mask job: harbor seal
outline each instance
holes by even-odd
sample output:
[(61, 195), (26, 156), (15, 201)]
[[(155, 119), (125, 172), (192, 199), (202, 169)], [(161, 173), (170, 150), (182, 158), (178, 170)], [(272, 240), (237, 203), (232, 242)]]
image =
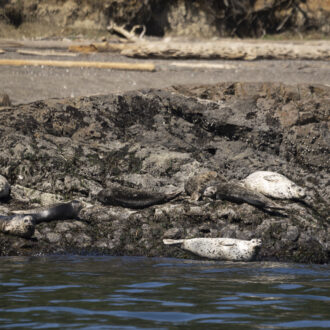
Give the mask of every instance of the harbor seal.
[(9, 234), (22, 237), (25, 238), (29, 238), (34, 234), (35, 226), (35, 221), (33, 217), (28, 215), (13, 215), (11, 216), (0, 216), (0, 231), (6, 234)]
[(43, 222), (48, 222), (54, 220), (63, 220), (76, 218), (78, 216), (79, 212), (82, 208), (82, 204), (79, 201), (75, 200), (67, 203), (58, 203), (51, 205), (47, 207), (34, 209), (30, 210), (15, 211), (12, 213), (20, 214), (26, 216), (32, 216), (36, 224)]
[(137, 189), (125, 187), (117, 184), (113, 184), (110, 188), (103, 189), (98, 193), (97, 198), (100, 202), (106, 205), (119, 206), (135, 209), (140, 209), (148, 207), (153, 205), (166, 203), (181, 194), (182, 191), (177, 192), (170, 194), (142, 191)]
[(2, 199), (8, 197), (10, 193), (10, 186), (6, 178), (1, 175), (0, 176), (0, 199)]
[(214, 181), (219, 175), (217, 172), (213, 171), (208, 171), (203, 173), (194, 175), (189, 178), (188, 179), (185, 183), (184, 187), (186, 194), (191, 196), (191, 199), (195, 201), (199, 200), (202, 196), (205, 189), (210, 181)]
[(8, 95), (8, 94), (0, 92), (0, 106), (11, 106), (11, 101)]
[(255, 255), (257, 247), (261, 246), (261, 239), (243, 240), (228, 238), (193, 238), (191, 239), (180, 239), (176, 240), (172, 239), (164, 239), (163, 243), (167, 245), (180, 244), (182, 249), (189, 251), (199, 256), (211, 259), (217, 259), (233, 261), (249, 261), (253, 259)]
[(278, 205), (263, 195), (259, 193), (247, 188), (241, 183), (231, 181), (233, 182), (216, 182), (212, 185), (208, 186), (203, 192), (203, 196), (219, 199), (241, 204), (242, 203), (247, 203), (256, 207), (270, 211), (275, 210), (284, 210), (284, 208)]
[(251, 174), (243, 180), (243, 184), (248, 188), (252, 190), (260, 193), (268, 197), (279, 199), (303, 199), (306, 195), (305, 189), (299, 186), (287, 178), (285, 176), (275, 172), (265, 171), (258, 171)]

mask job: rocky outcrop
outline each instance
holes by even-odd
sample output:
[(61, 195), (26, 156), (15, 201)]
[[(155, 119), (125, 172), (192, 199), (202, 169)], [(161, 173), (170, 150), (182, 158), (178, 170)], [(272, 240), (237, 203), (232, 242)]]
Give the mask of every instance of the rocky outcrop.
[[(47, 193), (47, 200), (81, 200), (85, 206), (76, 219), (37, 224), (31, 240), (0, 233), (0, 255), (28, 255), (50, 253), (101, 253), (113, 255), (136, 255), (181, 257), (192, 258), (192, 255), (174, 246), (165, 246), (162, 242), (163, 238), (176, 239), (203, 237), (223, 237), (243, 239), (261, 238), (262, 244), (256, 256), (257, 260), (274, 260), (323, 263), (329, 261), (330, 238), (329, 215), (329, 145), (329, 87), (310, 85), (288, 86), (280, 84), (240, 83), (222, 83), (218, 85), (189, 87), (179, 86), (164, 90), (143, 90), (125, 93), (70, 99), (54, 99), (6, 108), (0, 111), (0, 174), (7, 178), (12, 187), (12, 198), (0, 203), (1, 215), (8, 215), (12, 210), (33, 208), (43, 204), (42, 193), (34, 193), (35, 199), (29, 199), (32, 190)], [(97, 201), (98, 192), (112, 184), (168, 194), (181, 190), (192, 175), (209, 171), (214, 171), (228, 180), (242, 180), (257, 169), (279, 172), (306, 189), (307, 197), (302, 201), (275, 201), (286, 209), (285, 214), (266, 212), (249, 204), (210, 199), (194, 200), (184, 193), (165, 204), (134, 210), (119, 206), (106, 206)]]
[(0, 36), (8, 38), (9, 35), (15, 36), (55, 36), (74, 33), (82, 33), (88, 36), (106, 32), (106, 28), (111, 20), (130, 29), (135, 25), (142, 24), (147, 27), (147, 34), (161, 36), (168, 35), (198, 38), (227, 37), (237, 36), (242, 37), (259, 37), (265, 34), (274, 34), (288, 31), (299, 32), (316, 31), (322, 34), (329, 35), (330, 0), (284, 0), (280, 1), (270, 0), (239, 0), (223, 1), (213, 0), (209, 1), (199, 0), (192, 1), (186, 0), (146, 0), (142, 1), (130, 0), (100, 0), (96, 1), (86, 0), (27, 0), (23, 1), (11, 0), (1, 0), (0, 5)]

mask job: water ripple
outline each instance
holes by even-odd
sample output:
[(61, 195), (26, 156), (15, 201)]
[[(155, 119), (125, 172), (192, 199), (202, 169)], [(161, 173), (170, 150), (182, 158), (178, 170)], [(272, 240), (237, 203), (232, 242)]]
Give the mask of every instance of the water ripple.
[(191, 329), (224, 327), (228, 329), (263, 328), (279, 329), (292, 328), (327, 328), (330, 323), (330, 284), (330, 266), (271, 263), (239, 263), (170, 259), (121, 257), (55, 256), (57, 257), (26, 258), (22, 257), (2, 258), (0, 273), (0, 328), (23, 328), (40, 329), (45, 328), (88, 329), (170, 329), (180, 327)]

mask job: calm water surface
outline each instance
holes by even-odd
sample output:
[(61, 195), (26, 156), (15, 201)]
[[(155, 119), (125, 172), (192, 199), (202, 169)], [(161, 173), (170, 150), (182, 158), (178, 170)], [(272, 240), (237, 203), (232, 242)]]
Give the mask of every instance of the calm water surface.
[(151, 258), (58, 256), (60, 257), (0, 257), (0, 328), (9, 329), (13, 328), (46, 329), (54, 328), (69, 329), (174, 329), (178, 328), (195, 329), (253, 329), (330, 328), (330, 265), (310, 265), (275, 263), (242, 263), (197, 261)]

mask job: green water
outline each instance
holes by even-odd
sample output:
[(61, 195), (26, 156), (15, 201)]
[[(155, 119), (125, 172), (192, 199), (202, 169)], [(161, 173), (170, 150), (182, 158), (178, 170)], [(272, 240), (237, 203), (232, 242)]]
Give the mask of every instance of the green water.
[(59, 328), (64, 329), (174, 329), (178, 328), (195, 329), (253, 329), (330, 328), (330, 265), (310, 265), (275, 263), (245, 263), (194, 261), (173, 259), (113, 257), (99, 257), (59, 256), (57, 257), (0, 257), (0, 328), (39, 329)]

